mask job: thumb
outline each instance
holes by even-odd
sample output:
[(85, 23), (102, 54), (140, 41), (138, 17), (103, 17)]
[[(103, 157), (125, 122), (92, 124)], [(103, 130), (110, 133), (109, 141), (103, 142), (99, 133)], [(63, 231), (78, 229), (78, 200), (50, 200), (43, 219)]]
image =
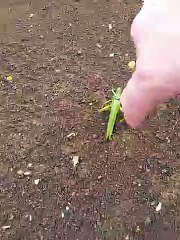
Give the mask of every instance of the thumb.
[[(132, 76), (122, 94), (121, 97), (122, 110), (124, 113), (126, 121), (131, 127), (135, 128), (139, 126), (143, 122), (145, 118), (151, 111), (155, 109), (156, 106), (165, 101), (169, 98), (175, 96), (176, 94), (177, 86), (172, 85), (168, 82), (157, 79), (157, 77), (141, 75), (136, 72), (132, 75)], [(173, 83), (174, 81), (170, 82)]]

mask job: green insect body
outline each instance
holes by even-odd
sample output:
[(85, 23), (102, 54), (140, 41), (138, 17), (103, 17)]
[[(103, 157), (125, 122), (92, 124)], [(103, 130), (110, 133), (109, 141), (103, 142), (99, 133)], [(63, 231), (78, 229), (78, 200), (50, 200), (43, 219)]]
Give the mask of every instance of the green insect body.
[[(100, 112), (108, 111), (109, 109), (110, 113), (107, 126), (106, 135), (106, 139), (112, 139), (112, 136), (114, 127), (117, 117), (118, 113), (122, 111), (120, 101), (121, 92), (121, 88), (117, 88), (117, 90), (116, 91), (112, 90), (113, 95), (112, 100), (111, 100), (107, 102), (112, 102), (108, 105), (107, 105), (101, 109), (100, 108)], [(121, 119), (120, 122), (124, 121), (124, 119)]]
[(116, 93), (114, 90), (112, 91), (113, 95), (111, 106), (111, 109), (109, 117), (108, 122), (106, 133), (106, 138), (107, 140), (112, 138), (112, 135), (113, 131), (117, 116), (120, 110), (120, 100), (121, 92), (121, 88), (117, 88)]

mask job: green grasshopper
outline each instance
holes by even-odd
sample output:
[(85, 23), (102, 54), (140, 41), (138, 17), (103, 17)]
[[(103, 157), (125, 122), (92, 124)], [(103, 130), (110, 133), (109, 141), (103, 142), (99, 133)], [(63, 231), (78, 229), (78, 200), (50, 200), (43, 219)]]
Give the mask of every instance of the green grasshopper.
[[(113, 131), (117, 117), (119, 112), (122, 113), (122, 109), (120, 101), (121, 94), (122, 92), (120, 87), (119, 86), (116, 90), (112, 90), (113, 95), (111, 100), (107, 101), (105, 106), (99, 110), (99, 112), (110, 111), (107, 127), (106, 134), (106, 140), (111, 140), (112, 138)], [(124, 121), (124, 117), (119, 121), (122, 122)]]

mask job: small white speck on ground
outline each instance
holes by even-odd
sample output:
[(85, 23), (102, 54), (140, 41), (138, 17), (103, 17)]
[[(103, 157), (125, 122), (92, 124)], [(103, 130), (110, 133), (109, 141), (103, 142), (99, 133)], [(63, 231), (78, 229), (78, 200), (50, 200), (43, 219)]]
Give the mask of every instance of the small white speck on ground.
[(77, 135), (73, 132), (69, 134), (68, 133), (67, 138), (75, 137)]
[(40, 181), (40, 179), (35, 179), (34, 181), (35, 185), (38, 185)]
[(11, 226), (9, 225), (5, 225), (7, 226), (2, 226), (2, 229), (5, 230), (9, 229)]
[(73, 156), (72, 160), (73, 164), (74, 169), (75, 168), (79, 162), (79, 156)]
[(141, 230), (139, 226), (136, 227), (136, 231), (138, 234)]
[(30, 168), (32, 167), (32, 163), (28, 163), (27, 167)]
[(98, 43), (95, 45), (99, 48), (102, 48), (102, 46)]
[(21, 169), (17, 171), (18, 176), (19, 175), (23, 175), (24, 173)]
[(69, 209), (69, 206), (66, 206), (66, 211), (69, 211), (70, 207)]
[(160, 211), (162, 207), (162, 203), (160, 201), (156, 208), (156, 212), (159, 212)]
[(13, 220), (14, 218), (13, 214), (11, 213), (9, 217), (9, 220)]
[(114, 57), (114, 53), (112, 53), (108, 55), (110, 56), (108, 57), (113, 58)]
[(29, 18), (32, 18), (34, 15), (32, 12), (29, 16)]
[(24, 176), (29, 176), (33, 173), (30, 171), (26, 171), (25, 173), (24, 171)]
[(109, 30), (113, 29), (112, 28), (112, 24), (109, 24)]

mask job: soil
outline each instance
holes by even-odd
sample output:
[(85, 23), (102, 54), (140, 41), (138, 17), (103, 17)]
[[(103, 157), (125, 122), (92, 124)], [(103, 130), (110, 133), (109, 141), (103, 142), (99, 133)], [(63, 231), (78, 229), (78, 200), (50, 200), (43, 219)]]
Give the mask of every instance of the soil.
[[(110, 95), (112, 87), (125, 86), (131, 74), (127, 67), (128, 62), (135, 59), (134, 47), (129, 35), (131, 22), (141, 5), (139, 1), (123, 0), (81, 0), (77, 1), (67, 0), (0, 0), (0, 141), (0, 239), (7, 240), (24, 240), (28, 239), (51, 240), (55, 239), (70, 240), (176, 240), (180, 239), (180, 170), (179, 166), (180, 152), (180, 143), (179, 100), (175, 99), (169, 101), (156, 117), (150, 118), (142, 130), (133, 130), (121, 123), (117, 124), (113, 140), (106, 142), (105, 135), (107, 116), (97, 111)], [(12, 76), (12, 81), (7, 80), (8, 75)]]

